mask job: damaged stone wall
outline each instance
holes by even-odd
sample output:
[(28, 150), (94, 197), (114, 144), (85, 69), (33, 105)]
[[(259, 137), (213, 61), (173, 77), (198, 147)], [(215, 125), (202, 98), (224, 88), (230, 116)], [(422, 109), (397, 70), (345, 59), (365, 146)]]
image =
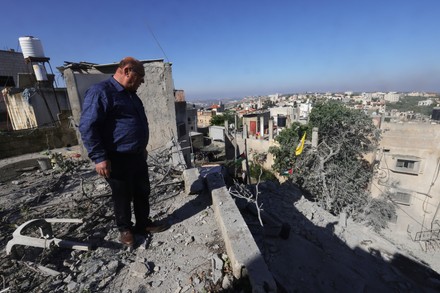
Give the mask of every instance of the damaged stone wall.
[(10, 132), (0, 132), (0, 159), (16, 156), (23, 154), (42, 151), (50, 149), (66, 147), (78, 144), (75, 131), (74, 129), (70, 127), (70, 121), (68, 117), (71, 113), (57, 115), (61, 124), (55, 127), (49, 127), (34, 129), (29, 129)]
[(177, 131), (175, 107), (174, 88), (172, 77), (171, 64), (160, 61), (144, 63), (145, 71), (145, 82), (138, 88), (138, 94), (142, 101), (148, 118), (150, 129), (150, 139), (147, 148), (150, 151), (163, 147), (173, 141), (177, 142), (178, 135)]
[(31, 128), (53, 126), (59, 120), (58, 115), (63, 112), (70, 111), (66, 90), (62, 88), (57, 89), (53, 88), (30, 87), (25, 89), (19, 88), (6, 88), (2, 90), (3, 98), (6, 104), (7, 109), (10, 122), (14, 130), (28, 129)]

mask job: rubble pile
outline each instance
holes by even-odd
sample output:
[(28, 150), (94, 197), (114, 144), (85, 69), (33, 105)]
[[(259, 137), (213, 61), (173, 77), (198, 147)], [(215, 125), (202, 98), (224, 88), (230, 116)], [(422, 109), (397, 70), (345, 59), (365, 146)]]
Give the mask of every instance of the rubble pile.
[[(210, 204), (210, 194), (190, 195), (183, 194), (184, 183), (182, 179), (183, 166), (170, 164), (171, 151), (165, 150), (148, 156), (151, 190), (151, 220), (166, 220), (173, 226), (167, 231), (145, 237), (137, 235), (135, 247), (131, 250), (124, 247), (119, 243), (119, 233), (114, 224), (110, 189), (105, 180), (98, 176), (88, 161), (76, 159), (68, 164), (42, 171), (37, 168), (15, 169), (16, 175), (0, 182), (0, 218), (2, 228), (0, 232), (0, 292), (171, 292), (216, 292), (232, 288), (234, 281), (228, 267), (228, 261)], [(24, 245), (14, 245), (10, 255), (6, 255), (6, 245), (19, 225), (33, 219), (82, 219), (82, 223), (51, 223), (54, 236), (63, 240), (90, 244), (90, 249), (86, 251), (53, 245), (46, 249)], [(41, 237), (35, 228), (25, 232), (32, 237)]]
[(403, 238), (394, 238), (390, 232), (384, 229), (380, 234), (367, 227), (353, 221), (344, 214), (337, 217), (325, 211), (314, 202), (307, 200), (298, 187), (290, 183), (280, 184), (268, 181), (249, 188), (253, 194), (259, 193), (258, 200), (263, 227), (260, 223), (255, 203), (236, 196), (236, 201), (245, 220), (252, 233), (257, 244), (263, 254), (267, 264), (275, 279), (280, 292), (412, 292), (440, 292), (440, 259), (437, 252), (425, 253), (416, 242), (409, 240), (403, 242)]

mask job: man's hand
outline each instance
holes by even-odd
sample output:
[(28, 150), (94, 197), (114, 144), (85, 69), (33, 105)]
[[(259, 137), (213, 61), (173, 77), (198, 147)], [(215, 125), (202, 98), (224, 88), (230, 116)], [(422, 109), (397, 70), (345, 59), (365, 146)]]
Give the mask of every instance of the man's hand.
[(110, 178), (111, 168), (111, 163), (109, 160), (105, 160), (95, 165), (95, 169), (97, 173), (105, 178)]

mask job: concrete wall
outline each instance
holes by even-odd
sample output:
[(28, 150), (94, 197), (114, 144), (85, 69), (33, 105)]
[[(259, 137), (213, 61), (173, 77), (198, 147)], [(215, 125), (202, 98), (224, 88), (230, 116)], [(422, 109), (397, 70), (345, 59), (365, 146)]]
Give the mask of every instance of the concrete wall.
[(188, 130), (189, 126), (188, 125), (187, 112), (186, 107), (187, 109), (187, 103), (184, 101), (175, 101), (176, 121), (178, 133), (178, 136), (179, 140), (182, 139), (186, 139), (185, 136), (189, 133)]
[(203, 149), (204, 143), (204, 139), (203, 134), (195, 132), (190, 132), (192, 147), (194, 151), (194, 152), (199, 151), (202, 147)]
[(287, 107), (274, 107), (269, 109), (271, 118), (274, 118), (274, 121), (278, 121), (277, 120), (278, 115), (282, 115), (286, 117), (286, 118), (289, 117), (290, 121), (296, 121), (299, 117), (299, 115), (297, 113), (299, 108)]
[(198, 131), (197, 126), (197, 109), (193, 106), (195, 105), (190, 105), (188, 106), (187, 107), (187, 113), (188, 127), (189, 131), (197, 132)]
[(3, 98), (7, 105), (8, 115), (9, 122), (14, 126), (14, 130), (24, 129), (38, 127), (53, 126), (58, 120), (58, 114), (63, 112), (70, 111), (70, 108), (67, 97), (67, 93), (64, 89), (42, 88), (32, 88), (34, 87), (25, 89), (11, 88), (2, 90)]
[(54, 121), (58, 121), (58, 114), (66, 111), (70, 111), (70, 106), (69, 104), (66, 90), (63, 88), (58, 89), (42, 88), (36, 92), (35, 96), (31, 98), (31, 103), (34, 109), (35, 114), (37, 121), (38, 126), (49, 125)]
[[(226, 137), (232, 140), (228, 142), (231, 149), (229, 153), (228, 159), (233, 160), (231, 156), (235, 151), (235, 147), (237, 151), (237, 156), (243, 153), (247, 150), (247, 157), (250, 165), (252, 161), (255, 154), (266, 153), (267, 155), (266, 160), (263, 164), (263, 168), (270, 171), (273, 171), (272, 166), (274, 163), (274, 156), (268, 152), (269, 148), (272, 146), (278, 146), (278, 144), (275, 140), (271, 140), (257, 139), (252, 137), (246, 138), (237, 135), (236, 140), (236, 148), (234, 144), (235, 138), (234, 136), (228, 136)], [(280, 182), (285, 182), (286, 178), (274, 172), (274, 174)], [(242, 169), (245, 170), (246, 168), (244, 160), (242, 163)]]
[[(13, 79), (16, 86), (18, 86), (18, 73), (33, 73), (32, 66), (25, 63), (24, 57), (21, 52), (9, 51), (0, 50), (0, 76), (11, 76)], [(0, 90), (4, 87), (0, 84)]]
[(186, 101), (182, 100), (182, 91), (176, 91), (175, 94), (179, 93), (179, 97), (176, 96), (175, 108), (176, 118), (177, 131), (178, 141), (182, 151), (182, 154), (185, 160), (187, 166), (192, 166), (191, 159), (191, 145), (189, 133), (189, 127), (187, 113), (187, 105)]
[(78, 144), (74, 128), (70, 128), (70, 122), (67, 116), (60, 115), (60, 126), (34, 129), (30, 130), (22, 130), (10, 132), (0, 132), (0, 159), (17, 156), (19, 155), (53, 149), (76, 145)]
[[(425, 123), (383, 123), (382, 128), (383, 132), (379, 152), (375, 155), (379, 165), (378, 171), (371, 188), (373, 196), (378, 196), (387, 191), (391, 192), (396, 203), (398, 216), (397, 222), (391, 226), (397, 232), (406, 233), (408, 229), (413, 233), (432, 228), (440, 229), (440, 216), (438, 211), (440, 204), (440, 181), (439, 177), (440, 159), (440, 125)], [(435, 226), (435, 221), (439, 222)]]
[(210, 126), (209, 129), (209, 138), (210, 136), (213, 140), (224, 141), (225, 139), (225, 127), (221, 126)]
[(174, 90), (174, 86), (172, 78), (172, 71), (170, 63), (165, 63), (162, 61), (156, 61), (154, 62), (149, 62), (144, 64), (146, 75), (145, 83), (141, 85), (138, 91), (138, 94), (143, 102), (149, 122), (150, 128), (150, 142), (147, 148), (151, 150), (163, 147), (174, 139), (177, 140), (178, 132), (177, 133), (175, 106)]

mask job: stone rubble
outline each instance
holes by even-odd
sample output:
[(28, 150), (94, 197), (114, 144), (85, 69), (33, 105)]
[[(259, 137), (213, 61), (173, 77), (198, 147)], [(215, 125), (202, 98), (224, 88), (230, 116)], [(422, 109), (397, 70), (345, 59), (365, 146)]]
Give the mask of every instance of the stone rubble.
[[(234, 285), (226, 265), (211, 267), (211, 259), (224, 253), (224, 244), (220, 236), (211, 206), (210, 194), (206, 193), (186, 195), (183, 191), (182, 167), (168, 165), (170, 153), (165, 150), (154, 155), (149, 154), (150, 180), (152, 191), (150, 198), (152, 220), (167, 220), (172, 226), (168, 231), (144, 237), (136, 234), (136, 244), (132, 250), (126, 249), (119, 243), (119, 233), (114, 224), (109, 187), (105, 180), (99, 177), (88, 162), (77, 160), (67, 169), (60, 168), (41, 171), (37, 169), (19, 173), (8, 180), (1, 180), (0, 203), (0, 216), (2, 228), (0, 232), (0, 275), (4, 281), (2, 285), (11, 292), (162, 292), (219, 292), (226, 285), (231, 289)], [(38, 218), (76, 218), (83, 219), (83, 224), (54, 224), (54, 235), (58, 238), (90, 243), (94, 248), (89, 251), (81, 251), (55, 247), (47, 249), (16, 245), (11, 256), (6, 255), (5, 246), (17, 226), (27, 220)], [(18, 164), (14, 171), (20, 169)]]
[(278, 289), (282, 292), (409, 292), (440, 292), (440, 259), (437, 252), (426, 253), (413, 241), (392, 237), (386, 230), (379, 234), (364, 226), (348, 219), (343, 215), (337, 217), (325, 211), (315, 203), (307, 200), (297, 186), (287, 183), (281, 185), (273, 182), (264, 182), (259, 185), (259, 203), (265, 211), (290, 224), (291, 234), (286, 240), (271, 231), (274, 227), (266, 224), (262, 228), (253, 212), (240, 202), (244, 199), (236, 198), (237, 206), (242, 207), (241, 211), (277, 283)]
[[(251, 292), (247, 279), (239, 280), (233, 278), (229, 260), (214, 215), (210, 195), (198, 188), (198, 192), (184, 187), (181, 167), (169, 165), (170, 153), (165, 149), (149, 156), (152, 212), (151, 217), (155, 220), (166, 220), (172, 227), (165, 232), (144, 237), (136, 235), (136, 243), (132, 251), (119, 244), (119, 233), (114, 225), (109, 186), (86, 161), (76, 160), (69, 165), (70, 169), (57, 168), (42, 171), (28, 166), (7, 167), (15, 174), (5, 174), (0, 166), (0, 225), (0, 289), (12, 292), (98, 292), (110, 293), (173, 292)], [(342, 215), (337, 218), (303, 197), (301, 192), (295, 185), (264, 182), (259, 185), (259, 203), (268, 217), (284, 223), (289, 229), (284, 235), (274, 223), (266, 223), (262, 227), (254, 210), (249, 210), (249, 203), (242, 204), (239, 198), (235, 200), (277, 284), (279, 292), (362, 292), (366, 291), (389, 292), (440, 292), (440, 259), (437, 252), (424, 253), (416, 243), (390, 237), (386, 232), (378, 234)], [(85, 220), (82, 224), (55, 224), (56, 237), (93, 244), (92, 251), (81, 251), (55, 247), (48, 249), (20, 246), (14, 247), (14, 255), (6, 256), (5, 247), (17, 225), (34, 218), (75, 218)]]

